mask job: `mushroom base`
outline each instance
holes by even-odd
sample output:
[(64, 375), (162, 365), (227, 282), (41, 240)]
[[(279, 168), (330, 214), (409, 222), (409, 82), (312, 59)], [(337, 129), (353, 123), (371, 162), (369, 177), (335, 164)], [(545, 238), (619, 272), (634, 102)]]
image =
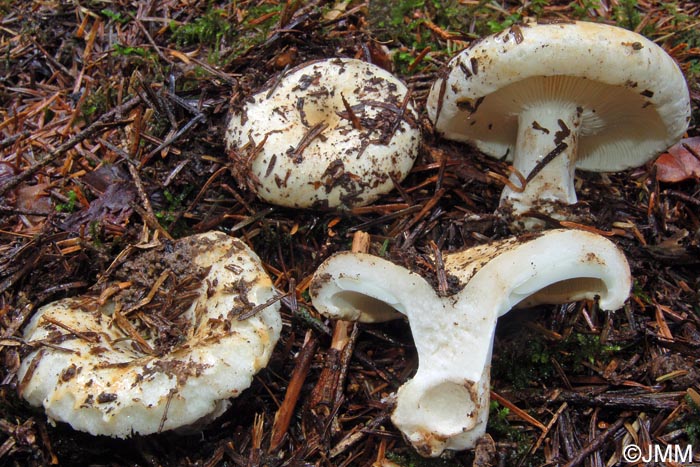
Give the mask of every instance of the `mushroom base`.
[(587, 203), (576, 202), (575, 204), (568, 204), (560, 201), (550, 200), (536, 200), (525, 212), (519, 211), (511, 200), (506, 199), (501, 201), (496, 213), (509, 228), (511, 232), (518, 234), (542, 230), (553, 227), (559, 227), (558, 221), (567, 221), (587, 225), (594, 224), (595, 219)]
[(417, 376), (399, 389), (397, 396), (401, 401), (392, 415), (391, 420), (420, 454), (427, 457), (439, 456), (444, 450), (463, 450), (473, 448), (486, 431), (489, 412), (489, 395), (490, 365), (487, 365), (479, 381), (439, 379), (433, 386), (426, 384), (425, 379)]

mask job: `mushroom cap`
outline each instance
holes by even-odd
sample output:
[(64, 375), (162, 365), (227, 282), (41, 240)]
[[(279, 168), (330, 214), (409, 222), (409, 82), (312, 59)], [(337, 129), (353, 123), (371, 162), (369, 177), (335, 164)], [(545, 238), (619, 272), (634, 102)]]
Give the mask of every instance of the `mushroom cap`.
[[(247, 165), (239, 173), (250, 174), (258, 196), (265, 201), (282, 206), (299, 208), (320, 207), (349, 207), (365, 205), (394, 188), (392, 177), (400, 182), (408, 174), (418, 153), (420, 138), (416, 112), (407, 96), (408, 90), (404, 84), (385, 70), (360, 60), (334, 58), (305, 64), (268, 83), (259, 93), (251, 97), (241, 110), (232, 115), (226, 134), (226, 143), (235, 163)], [(347, 110), (343, 98), (352, 109), (356, 122)]]
[(617, 171), (641, 165), (679, 139), (690, 121), (689, 92), (683, 74), (672, 58), (660, 47), (639, 34), (617, 27), (587, 22), (565, 22), (547, 24), (523, 24), (476, 42), (451, 60), (444, 76), (434, 83), (427, 102), (428, 114), (437, 131), (448, 139), (471, 143), (490, 156), (512, 160), (520, 110), (539, 102), (559, 102), (577, 105), (582, 117), (576, 168), (591, 171)]
[[(38, 310), (24, 330), (25, 341), (37, 348), (22, 360), (19, 372), (20, 393), (31, 405), (44, 407), (50, 419), (67, 422), (75, 429), (93, 434), (124, 438), (136, 433), (147, 434), (186, 426), (221, 415), (228, 406), (228, 399), (236, 396), (250, 385), (253, 375), (266, 366), (281, 331), (279, 304), (269, 305), (248, 319), (238, 321), (235, 313), (266, 302), (274, 296), (272, 284), (256, 255), (241, 241), (218, 232), (213, 232), (180, 239), (164, 249), (173, 252), (164, 268), (173, 272), (184, 261), (191, 260), (200, 280), (193, 291), (198, 295), (178, 318), (180, 338), (164, 352), (146, 353), (115, 318), (114, 296), (101, 305), (98, 296), (90, 295), (65, 299), (45, 305)], [(157, 348), (156, 335), (134, 317), (136, 313), (127, 316), (132, 326), (152, 348)], [(78, 331), (81, 337), (68, 330)]]

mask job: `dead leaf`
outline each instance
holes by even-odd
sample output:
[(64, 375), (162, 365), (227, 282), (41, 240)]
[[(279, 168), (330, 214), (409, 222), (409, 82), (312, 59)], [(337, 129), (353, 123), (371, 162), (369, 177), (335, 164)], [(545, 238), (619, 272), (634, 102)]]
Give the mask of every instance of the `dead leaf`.
[(393, 61), (391, 57), (388, 52), (388, 48), (382, 44), (374, 41), (368, 41), (366, 45), (370, 55), (372, 63), (386, 70), (386, 71), (393, 72)]
[(678, 182), (693, 178), (700, 178), (700, 161), (697, 156), (700, 152), (700, 137), (685, 138), (670, 148), (667, 152), (658, 157), (654, 164), (657, 169), (657, 179), (663, 182)]
[(136, 197), (136, 191), (133, 183), (127, 180), (125, 172), (116, 166), (105, 165), (89, 173), (80, 179), (99, 196), (90, 202), (88, 207), (74, 213), (69, 216), (61, 226), (64, 230), (76, 232), (83, 226), (92, 222), (104, 220), (117, 225), (125, 224), (132, 212), (131, 205)]
[[(35, 213), (48, 215), (52, 209), (51, 201), (47, 191), (50, 185), (47, 183), (41, 183), (34, 185), (22, 185), (15, 191), (16, 195), (15, 205), (18, 209), (32, 211)], [(31, 224), (30, 229), (24, 233), (29, 233), (41, 229), (42, 224), (46, 217), (43, 215), (29, 215), (24, 218)]]
[(689, 230), (682, 229), (657, 244), (647, 246), (646, 249), (654, 258), (660, 261), (671, 262), (675, 264), (698, 264), (700, 261), (699, 251), (697, 240), (691, 236)]

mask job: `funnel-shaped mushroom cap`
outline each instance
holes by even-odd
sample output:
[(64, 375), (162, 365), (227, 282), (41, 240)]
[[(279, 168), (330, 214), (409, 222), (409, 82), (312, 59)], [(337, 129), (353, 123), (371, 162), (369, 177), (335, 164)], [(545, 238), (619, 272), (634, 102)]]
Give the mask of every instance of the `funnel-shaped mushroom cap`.
[[(690, 117), (689, 92), (681, 70), (671, 57), (660, 47), (639, 34), (620, 28), (596, 23), (573, 22), (514, 26), (508, 30), (474, 43), (449, 63), (445, 76), (434, 83), (427, 104), (429, 115), (439, 133), (450, 139), (472, 143), (489, 156), (514, 158), (520, 114), (545, 102), (571, 107), (577, 115), (572, 118), (552, 116), (554, 123), (559, 117), (565, 121), (576, 120), (578, 134), (577, 153), (573, 157), (576, 168), (592, 171), (617, 171), (641, 165), (679, 139), (687, 127)], [(564, 139), (566, 128), (543, 128), (554, 138), (557, 130)], [(537, 131), (538, 121), (527, 121)]]
[(400, 313), (408, 317), (419, 359), (419, 367), (415, 376), (398, 390), (392, 421), (422, 455), (437, 456), (445, 449), (470, 449), (485, 432), (488, 415), (490, 356), (497, 318), (515, 306), (542, 303), (556, 304), (584, 298), (598, 298), (603, 309), (620, 309), (629, 294), (631, 279), (626, 259), (613, 243), (599, 235), (576, 230), (553, 230), (541, 234), (507, 240), (443, 255), (445, 271), (459, 281), (462, 290), (451, 296), (442, 297), (419, 275), (383, 259), (366, 254), (340, 253), (325, 261), (318, 269), (311, 283), (310, 292), (316, 310), (330, 317), (371, 322), (392, 319)]
[(293, 70), (270, 82), (268, 86), (248, 100), (241, 110), (232, 115), (226, 135), (226, 143), (233, 156), (238, 171), (254, 188), (261, 199), (277, 205), (300, 208), (319, 207), (350, 207), (368, 204), (394, 188), (394, 180), (402, 181), (410, 170), (417, 155), (420, 137), (416, 113), (410, 101), (407, 87), (398, 79), (378, 66), (358, 60), (337, 58), (311, 62)]
[(580, 230), (555, 229), (541, 233), (530, 234), (498, 241), (443, 255), (446, 272), (458, 280), (462, 287), (461, 295), (476, 295), (480, 289), (491, 289), (503, 299), (499, 315), (509, 312), (512, 307), (527, 307), (543, 304), (559, 304), (585, 299), (597, 298), (599, 307), (605, 310), (613, 310), (621, 307), (631, 288), (631, 277), (628, 264), (624, 255), (611, 241), (597, 234)]
[[(128, 273), (132, 275), (109, 285), (101, 295), (88, 295), (60, 300), (40, 307), (23, 332), (25, 340), (36, 349), (23, 360), (18, 374), (21, 394), (31, 405), (44, 407), (50, 419), (70, 423), (75, 429), (95, 434), (124, 438), (136, 433), (148, 434), (185, 426), (221, 415), (228, 406), (230, 398), (237, 396), (250, 385), (254, 374), (266, 366), (281, 331), (279, 304), (263, 305), (274, 297), (273, 287), (257, 256), (241, 241), (221, 233), (212, 232), (185, 238), (150, 250), (114, 269), (115, 274)], [(126, 282), (141, 283), (144, 277), (154, 282), (143, 291), (134, 285), (122, 290)], [(240, 316), (258, 305), (262, 308), (251, 317)]]

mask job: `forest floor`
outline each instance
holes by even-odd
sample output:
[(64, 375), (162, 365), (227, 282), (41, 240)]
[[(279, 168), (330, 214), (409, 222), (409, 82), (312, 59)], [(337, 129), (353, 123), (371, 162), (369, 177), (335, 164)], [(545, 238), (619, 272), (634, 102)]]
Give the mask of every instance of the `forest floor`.
[[(700, 462), (700, 80), (700, 5), (695, 1), (605, 0), (456, 1), (406, 0), (395, 2), (247, 0), (227, 3), (179, 0), (23, 2), (0, 0), (0, 409), (0, 465), (215, 466), (219, 465), (420, 466), (622, 466), (623, 445), (694, 446), (695, 462)], [(606, 313), (587, 301), (510, 313), (498, 321), (491, 379), (492, 398), (488, 435), (475, 451), (450, 452), (437, 459), (421, 459), (391, 423), (390, 395), (413, 374), (418, 364), (407, 322), (356, 325), (348, 352), (330, 348), (334, 324), (317, 314), (307, 294), (310, 278), (321, 262), (335, 252), (348, 250), (355, 231), (370, 233), (370, 252), (417, 265), (430, 274), (433, 252), (474, 246), (513, 235), (502, 216), (494, 215), (510, 165), (434, 135), (424, 107), (431, 84), (452, 56), (478, 38), (533, 20), (591, 20), (635, 30), (659, 44), (681, 65), (690, 89), (693, 117), (683, 141), (661, 159), (622, 173), (577, 173), (578, 200), (592, 215), (586, 225), (548, 220), (548, 227), (578, 228), (601, 233), (618, 245), (630, 263), (634, 286), (624, 309)], [(283, 332), (269, 364), (225, 414), (193, 434), (162, 433), (123, 440), (92, 436), (49, 421), (41, 408), (31, 407), (18, 396), (20, 360), (33, 349), (23, 339), (22, 328), (38, 308), (54, 300), (84, 294), (127, 247), (149, 238), (174, 238), (216, 229), (243, 239), (260, 256), (276, 287), (295, 299), (282, 302)], [(343, 211), (286, 209), (266, 204), (235, 180), (235, 170), (222, 141), (229, 111), (282, 72), (307, 61), (331, 57), (356, 57), (394, 71), (411, 89), (424, 137), (413, 171), (397, 188), (370, 206)], [(302, 375), (299, 398), (285, 399), (294, 372)], [(277, 411), (291, 412), (289, 425), (274, 423)]]

